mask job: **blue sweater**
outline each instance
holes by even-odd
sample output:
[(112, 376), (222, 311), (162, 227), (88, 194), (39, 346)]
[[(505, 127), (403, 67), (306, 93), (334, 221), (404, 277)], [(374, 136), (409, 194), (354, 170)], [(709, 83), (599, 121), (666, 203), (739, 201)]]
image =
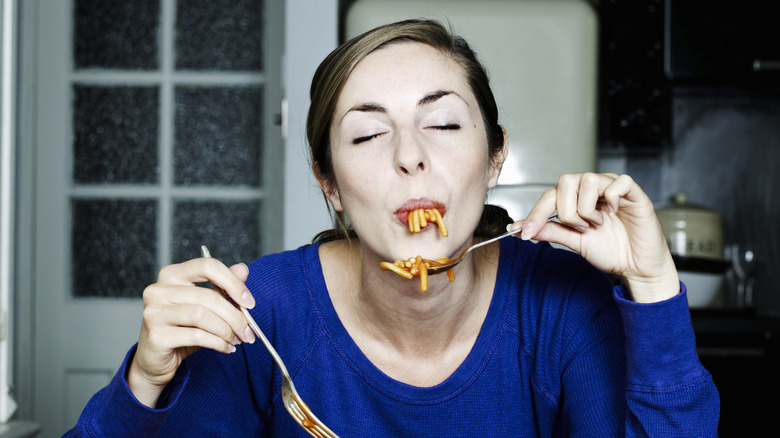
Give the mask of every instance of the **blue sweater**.
[[(613, 286), (606, 277), (572, 252), (514, 239), (502, 240), (497, 280), (490, 308), (472, 351), (450, 378), (433, 387), (416, 387), (393, 380), (374, 366), (360, 351), (337, 317), (325, 285), (316, 244), (253, 261), (247, 283), (258, 303), (251, 313), (284, 360), (298, 390), (313, 412), (341, 437), (423, 437), (638, 436), (671, 437), (717, 436), (719, 398), (711, 377), (698, 361), (685, 292), (658, 304), (637, 304), (624, 299), (625, 289)], [(186, 359), (153, 410), (139, 404), (129, 391), (124, 376), (135, 349), (131, 350), (112, 382), (90, 400), (77, 424), (66, 436), (165, 436), (276, 437), (309, 436), (289, 416), (282, 405), (280, 374), (261, 343), (241, 345), (236, 353), (227, 355), (203, 349)]]

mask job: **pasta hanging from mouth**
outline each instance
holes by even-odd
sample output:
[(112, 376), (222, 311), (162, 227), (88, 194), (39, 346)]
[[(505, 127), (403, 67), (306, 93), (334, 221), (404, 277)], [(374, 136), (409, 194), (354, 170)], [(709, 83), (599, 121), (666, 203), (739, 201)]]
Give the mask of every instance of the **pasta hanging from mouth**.
[(436, 223), (438, 226), (441, 234), (444, 238), (448, 236), (448, 232), (441, 215), (438, 209), (416, 209), (408, 213), (407, 218), (408, 225), (410, 233), (418, 233), (430, 222)]
[[(428, 268), (435, 266), (441, 266), (452, 262), (448, 257), (442, 257), (435, 260), (424, 259), (419, 255), (416, 257), (412, 257), (406, 260), (397, 260), (394, 262), (380, 262), (380, 269), (392, 271), (408, 279), (411, 279), (416, 276), (420, 276), (420, 288), (423, 293), (428, 291)], [(432, 222), (438, 225), (441, 234), (444, 238), (448, 236), (448, 232), (441, 215), (438, 209), (416, 209), (408, 213), (407, 220), (410, 233), (419, 234), (421, 229), (427, 226), (428, 222)], [(454, 273), (452, 269), (446, 271), (450, 282), (454, 281)]]

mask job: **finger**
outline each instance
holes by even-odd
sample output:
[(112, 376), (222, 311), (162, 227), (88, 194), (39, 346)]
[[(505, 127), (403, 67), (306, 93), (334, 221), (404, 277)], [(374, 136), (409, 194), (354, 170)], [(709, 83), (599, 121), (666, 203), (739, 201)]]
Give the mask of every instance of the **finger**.
[(167, 318), (167, 325), (181, 327), (190, 327), (202, 330), (220, 338), (226, 342), (233, 344), (237, 344), (241, 342), (239, 333), (243, 335), (244, 327), (237, 334), (235, 328), (219, 315), (211, 309), (201, 305), (182, 305), (176, 306), (175, 311), (169, 310)]
[(243, 281), (221, 262), (212, 258), (203, 258), (197, 260), (204, 264), (203, 271), (207, 274), (207, 279), (220, 288), (232, 299), (237, 303), (243, 307), (251, 309), (255, 306), (255, 301), (251, 293), (246, 287)]
[[(169, 286), (164, 289), (166, 303), (155, 306), (148, 306), (150, 313), (158, 309), (169, 316), (158, 324), (189, 325), (197, 325), (197, 318), (202, 318), (213, 327), (214, 322), (212, 315), (216, 317), (230, 328), (230, 333), (216, 331), (212, 333), (223, 336), (226, 341), (231, 341), (235, 335), (244, 342), (254, 343), (255, 337), (241, 311), (219, 293), (206, 288), (190, 286)], [(185, 320), (181, 315), (189, 312), (198, 312), (194, 320)]]
[(230, 269), (217, 259), (209, 258), (200, 258), (187, 261), (179, 264), (169, 265), (162, 269), (158, 277), (158, 283), (164, 283), (186, 285), (205, 282), (211, 282), (223, 290), (229, 297), (242, 306), (250, 309), (254, 307), (255, 301), (252, 295), (247, 289), (243, 281), (236, 276)]
[[(225, 292), (215, 285), (212, 290), (221, 296), (224, 302), (230, 303), (231, 310), (229, 310), (229, 317), (236, 318), (236, 314), (234, 310), (237, 310), (240, 315), (239, 320), (232, 319), (231, 324), (235, 327), (243, 327), (243, 329), (235, 330), (233, 331), (245, 342), (254, 343), (256, 339), (254, 332), (249, 326), (246, 318), (241, 310), (242, 308), (235, 304), (235, 302), (231, 300), (226, 296)], [(225, 307), (220, 306), (221, 310)]]
[(604, 195), (605, 201), (609, 207), (610, 211), (616, 213), (620, 206), (620, 202), (624, 197), (627, 201), (636, 202), (646, 198), (649, 202), (649, 199), (631, 177), (627, 175), (621, 175), (614, 180), (609, 186), (605, 188)]
[(556, 209), (557, 190), (554, 186), (544, 191), (537, 202), (531, 210), (524, 221), (521, 234), (521, 238), (525, 240), (533, 239), (539, 231)]
[(236, 351), (236, 345), (223, 339), (223, 338), (205, 330), (195, 327), (168, 326), (157, 330), (154, 334), (150, 333), (149, 342), (155, 347), (159, 348), (164, 351), (170, 351), (181, 348), (206, 348), (228, 354)]
[(601, 210), (599, 207), (599, 202), (608, 187), (615, 181), (616, 177), (610, 174), (606, 174), (584, 173), (580, 181), (578, 203), (577, 210), (580, 217), (593, 224), (599, 225), (603, 224), (604, 218)]
[(558, 215), (560, 222), (576, 229), (583, 230), (589, 227), (589, 222), (581, 217), (578, 212), (578, 202), (580, 185), (582, 174), (566, 174), (559, 177), (557, 188), (557, 200), (556, 204)]
[(507, 225), (506, 229), (508, 232), (511, 231), (521, 231), (524, 226), (526, 222), (525, 218), (520, 220), (516, 221), (508, 225)]
[(579, 253), (581, 249), (583, 232), (574, 229), (568, 226), (552, 221), (545, 224), (538, 232), (535, 237), (536, 240), (559, 244)]
[(237, 264), (233, 265), (229, 268), (236, 276), (242, 283), (247, 281), (249, 270), (246, 264), (242, 263)]

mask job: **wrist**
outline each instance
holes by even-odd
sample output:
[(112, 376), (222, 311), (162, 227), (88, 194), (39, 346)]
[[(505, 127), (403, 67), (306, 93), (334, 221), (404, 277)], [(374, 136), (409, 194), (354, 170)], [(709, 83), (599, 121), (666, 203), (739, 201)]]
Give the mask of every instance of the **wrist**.
[(138, 402), (150, 408), (155, 408), (158, 400), (165, 386), (160, 386), (152, 383), (144, 377), (142, 372), (139, 368), (136, 360), (133, 358), (125, 376), (125, 379), (129, 389)]
[(681, 292), (680, 281), (676, 270), (672, 270), (659, 277), (649, 278), (638, 278), (626, 277), (623, 280), (632, 300), (638, 303), (651, 303), (663, 301), (673, 297)]

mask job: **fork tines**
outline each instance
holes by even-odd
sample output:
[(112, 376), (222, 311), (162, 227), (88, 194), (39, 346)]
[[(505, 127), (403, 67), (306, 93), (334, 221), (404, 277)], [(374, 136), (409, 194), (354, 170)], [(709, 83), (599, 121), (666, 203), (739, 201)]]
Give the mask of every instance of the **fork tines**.
[(295, 403), (287, 406), (289, 411), (292, 415), (303, 428), (313, 436), (319, 438), (335, 438), (336, 436), (323, 428), (316, 420), (316, 416), (314, 419), (309, 416), (301, 405), (301, 401), (294, 399)]

